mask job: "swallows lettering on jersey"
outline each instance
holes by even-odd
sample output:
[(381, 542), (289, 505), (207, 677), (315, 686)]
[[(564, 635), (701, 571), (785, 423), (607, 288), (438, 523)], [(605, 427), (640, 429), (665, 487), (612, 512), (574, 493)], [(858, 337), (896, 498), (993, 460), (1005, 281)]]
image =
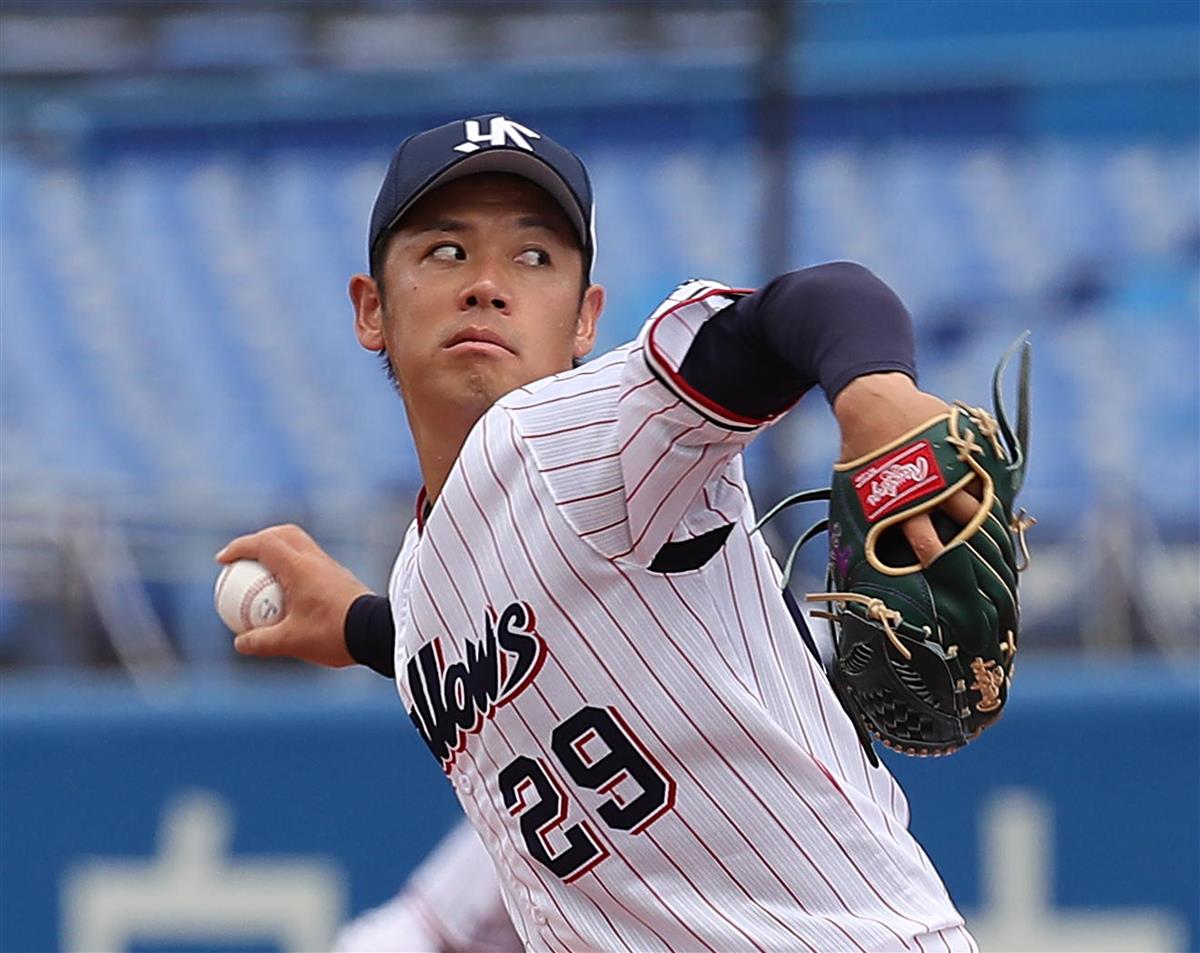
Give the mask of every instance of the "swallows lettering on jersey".
[(423, 645), (407, 664), (406, 673), (413, 703), (410, 716), (428, 747), (447, 773), (452, 769), (457, 754), (465, 748), (469, 736), (479, 731), (498, 708), (517, 697), (528, 685), (544, 663), (547, 651), (545, 642), (535, 630), (536, 620), (533, 609), (526, 602), (514, 602), (497, 615), (490, 606), (485, 612), (484, 635), (481, 640), (463, 639), (463, 660), (446, 666), (443, 659), (441, 639), (435, 639)]

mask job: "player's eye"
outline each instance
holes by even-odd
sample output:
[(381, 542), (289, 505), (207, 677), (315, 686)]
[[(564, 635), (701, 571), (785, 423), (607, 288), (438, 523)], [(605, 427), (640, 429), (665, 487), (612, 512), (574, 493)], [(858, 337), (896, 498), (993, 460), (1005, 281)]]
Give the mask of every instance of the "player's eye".
[(544, 266), (550, 264), (550, 256), (548, 252), (540, 248), (530, 248), (521, 252), (515, 259), (521, 263), (533, 266)]
[(446, 242), (434, 246), (428, 253), (428, 257), (438, 260), (445, 261), (462, 261), (466, 259), (466, 253), (464, 249), (456, 243)]

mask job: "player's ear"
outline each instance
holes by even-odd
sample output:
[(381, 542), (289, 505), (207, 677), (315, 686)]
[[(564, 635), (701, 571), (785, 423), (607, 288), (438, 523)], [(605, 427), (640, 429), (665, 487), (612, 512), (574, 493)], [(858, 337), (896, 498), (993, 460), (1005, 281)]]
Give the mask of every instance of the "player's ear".
[(597, 326), (604, 305), (605, 293), (603, 286), (593, 284), (588, 287), (582, 299), (576, 324), (573, 351), (574, 358), (583, 358), (591, 351), (595, 341)]
[(379, 288), (375, 279), (365, 274), (357, 274), (351, 277), (348, 288), (348, 293), (355, 311), (355, 329), (360, 345), (369, 351), (378, 352), (383, 350), (385, 346), (383, 327), (383, 306)]

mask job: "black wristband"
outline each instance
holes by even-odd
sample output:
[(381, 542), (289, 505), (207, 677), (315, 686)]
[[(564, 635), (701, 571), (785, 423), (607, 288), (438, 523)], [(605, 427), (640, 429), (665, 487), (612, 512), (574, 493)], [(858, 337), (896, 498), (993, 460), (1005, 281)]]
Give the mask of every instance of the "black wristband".
[(348, 651), (355, 661), (372, 669), (382, 675), (391, 678), (395, 676), (394, 657), (395, 638), (394, 623), (389, 599), (368, 593), (358, 597), (347, 610), (344, 626), (344, 638)]

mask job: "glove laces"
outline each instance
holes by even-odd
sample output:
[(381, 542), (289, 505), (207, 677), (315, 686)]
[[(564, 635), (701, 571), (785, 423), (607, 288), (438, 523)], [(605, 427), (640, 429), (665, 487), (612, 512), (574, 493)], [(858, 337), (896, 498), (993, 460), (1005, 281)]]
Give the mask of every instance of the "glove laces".
[[(836, 602), (861, 604), (866, 606), (868, 618), (879, 622), (893, 646), (908, 660), (912, 659), (911, 651), (900, 641), (892, 626), (899, 625), (904, 621), (900, 611), (889, 608), (881, 599), (855, 593), (833, 592), (805, 594), (806, 601), (832, 603)], [(833, 621), (837, 621), (837, 614), (813, 609), (813, 615)]]
[[(893, 627), (903, 623), (903, 617), (900, 612), (887, 606), (882, 599), (849, 592), (806, 593), (805, 600), (809, 602), (854, 603), (866, 606), (867, 617), (879, 623), (893, 646), (907, 660), (911, 660), (911, 653), (899, 638)], [(774, 506), (756, 523), (751, 532), (759, 532), (763, 526), (780, 512), (796, 504), (830, 499), (832, 490), (825, 488), (801, 491), (786, 498)], [(788, 587), (798, 553), (805, 544), (828, 529), (829, 520), (825, 518), (811, 525), (793, 544), (783, 567), (780, 589)], [(813, 616), (831, 621), (838, 621), (838, 614), (829, 611), (811, 610)]]
[(1027, 513), (1026, 509), (1022, 508), (1013, 516), (1009, 524), (1010, 528), (1016, 533), (1023, 562), (1016, 567), (1018, 572), (1023, 572), (1029, 568), (1032, 560), (1026, 537), (1026, 533), (1029, 528), (1037, 524), (1037, 519)]

